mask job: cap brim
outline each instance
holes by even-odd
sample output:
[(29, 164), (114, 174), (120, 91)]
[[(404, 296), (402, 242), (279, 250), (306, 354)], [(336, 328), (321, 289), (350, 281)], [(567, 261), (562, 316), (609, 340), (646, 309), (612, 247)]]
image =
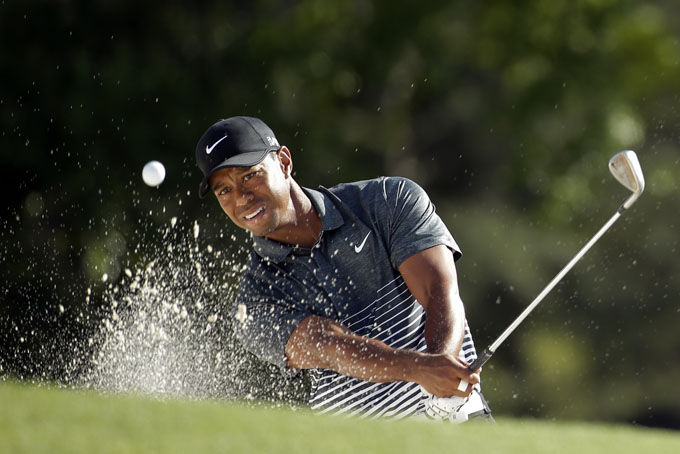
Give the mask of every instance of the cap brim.
[(199, 197), (204, 198), (210, 190), (209, 180), (210, 176), (220, 169), (234, 167), (250, 167), (258, 164), (263, 161), (270, 152), (278, 150), (279, 147), (275, 146), (260, 151), (244, 153), (234, 156), (224, 161), (216, 166), (204, 177), (199, 186)]

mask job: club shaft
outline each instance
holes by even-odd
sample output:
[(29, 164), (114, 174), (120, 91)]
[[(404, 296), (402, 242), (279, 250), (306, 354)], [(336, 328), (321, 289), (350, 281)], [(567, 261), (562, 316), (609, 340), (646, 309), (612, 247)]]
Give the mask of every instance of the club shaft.
[(630, 204), (631, 196), (585, 245), (581, 249), (562, 269), (542, 291), (491, 345), (485, 349), (483, 353), (470, 365), (469, 369), (475, 371), (484, 365), (491, 357), (496, 350), (506, 339), (540, 303), (545, 297), (602, 236), (618, 219)]
[(621, 215), (621, 211), (617, 211), (571, 260), (562, 269), (544, 289), (540, 293), (532, 302), (490, 346), (489, 348), (493, 353), (507, 337), (514, 331), (545, 297), (563, 278), (573, 267), (590, 249)]

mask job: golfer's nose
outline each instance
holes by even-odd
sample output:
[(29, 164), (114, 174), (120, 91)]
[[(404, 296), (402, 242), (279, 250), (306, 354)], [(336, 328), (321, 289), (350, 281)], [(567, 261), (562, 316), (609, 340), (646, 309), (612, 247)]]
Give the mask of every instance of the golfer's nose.
[(238, 186), (234, 189), (236, 193), (235, 198), (237, 206), (243, 206), (247, 204), (251, 201), (252, 197), (252, 192), (242, 187)]

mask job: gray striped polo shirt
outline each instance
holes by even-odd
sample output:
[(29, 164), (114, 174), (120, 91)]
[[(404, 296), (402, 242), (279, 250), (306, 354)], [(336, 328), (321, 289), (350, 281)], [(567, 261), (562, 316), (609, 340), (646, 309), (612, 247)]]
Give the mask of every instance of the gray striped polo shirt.
[[(285, 346), (295, 327), (309, 315), (328, 317), (341, 323), (357, 334), (379, 340), (394, 348), (427, 351), (424, 336), (425, 312), (409, 291), (398, 269), (402, 262), (413, 254), (438, 245), (446, 245), (458, 260), (461, 252), (424, 190), (406, 178), (382, 177), (377, 179), (344, 184), (327, 189), (321, 186), (318, 190), (304, 189), (322, 219), (322, 233), (313, 248), (300, 248), (257, 237), (241, 281), (235, 312), (237, 316), (236, 332), (247, 349), (268, 362), (286, 368)], [(312, 382), (310, 405), (314, 410), (324, 413), (398, 418), (422, 412), (424, 399), (418, 384), (405, 382), (370, 383), (326, 369), (316, 369), (311, 372)], [(461, 358), (469, 363), (477, 357), (467, 323)]]

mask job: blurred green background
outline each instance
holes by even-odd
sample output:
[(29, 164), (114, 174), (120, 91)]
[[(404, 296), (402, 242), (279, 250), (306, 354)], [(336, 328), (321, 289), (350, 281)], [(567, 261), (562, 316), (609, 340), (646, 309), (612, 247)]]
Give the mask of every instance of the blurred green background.
[[(202, 297), (225, 309), (233, 297), (234, 272), (249, 240), (229, 224), (214, 200), (196, 197), (200, 174), (194, 163), (194, 146), (203, 132), (218, 119), (236, 115), (260, 116), (293, 152), (296, 178), (308, 188), (389, 174), (411, 177), (427, 190), (465, 254), (457, 266), (461, 289), (478, 350), (488, 345), (616, 210), (629, 193), (609, 176), (607, 159), (621, 149), (636, 149), (647, 179), (647, 192), (578, 265), (484, 368), (485, 393), (498, 414), (547, 418), (612, 421), (680, 428), (680, 379), (679, 184), (680, 4), (670, 0), (383, 1), (379, 0), (194, 2), (101, 0), (1, 0), (0, 11), (0, 174), (4, 197), (0, 212), (0, 376), (71, 383), (75, 372), (86, 368), (92, 337), (106, 313), (111, 286), (147, 257), (148, 249), (166, 250), (168, 238), (159, 233), (175, 216), (190, 238), (194, 221), (201, 226), (199, 245), (225, 251), (224, 259), (211, 259), (207, 276), (227, 283)], [(159, 189), (146, 187), (141, 180), (142, 165), (153, 158), (164, 162), (169, 176)], [(258, 394), (276, 399), (277, 391), (264, 382)], [(248, 357), (249, 368), (267, 370)], [(203, 287), (191, 286), (193, 298)]]

